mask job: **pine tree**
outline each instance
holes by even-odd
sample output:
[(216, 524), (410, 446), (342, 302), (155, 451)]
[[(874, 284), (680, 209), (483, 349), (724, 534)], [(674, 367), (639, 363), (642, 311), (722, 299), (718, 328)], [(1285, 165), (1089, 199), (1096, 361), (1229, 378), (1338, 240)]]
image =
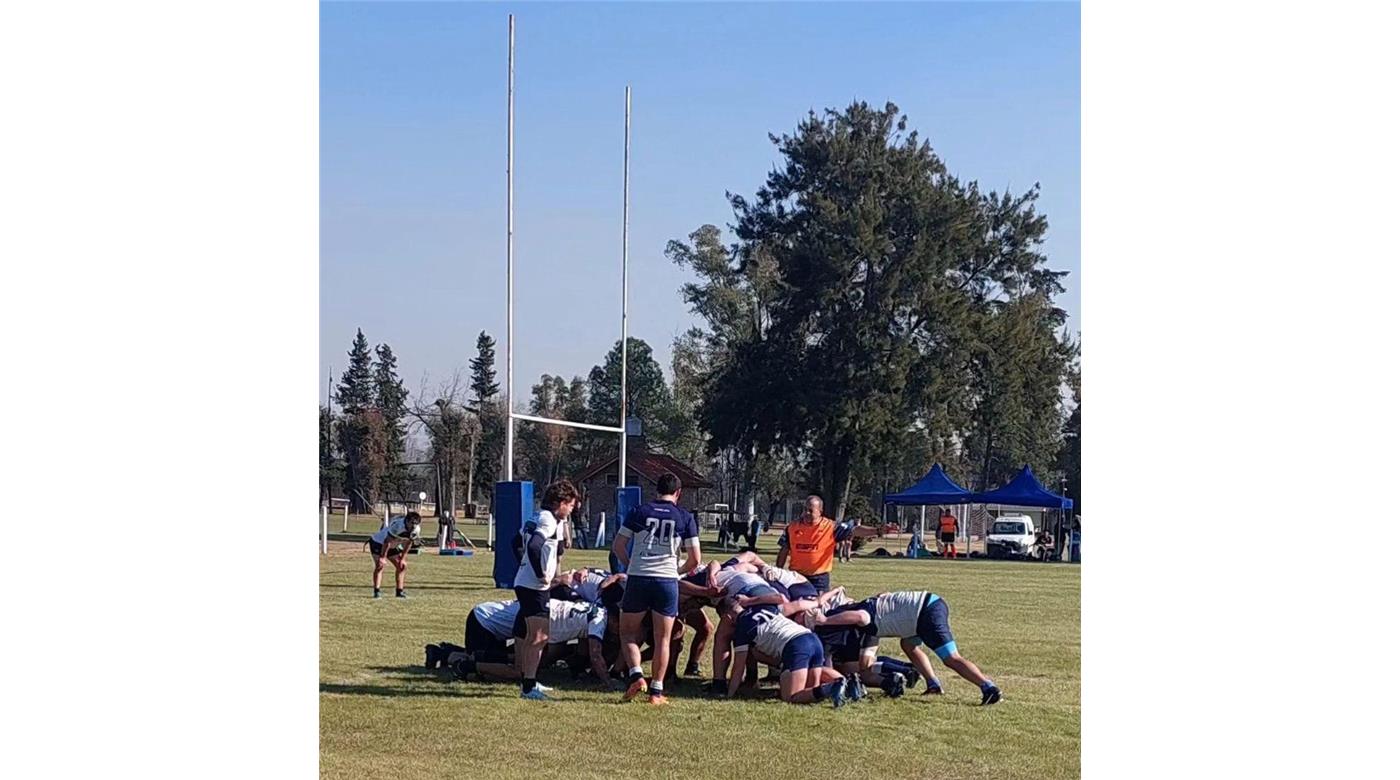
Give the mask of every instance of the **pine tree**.
[(477, 404), (493, 399), (499, 391), (494, 365), (495, 357), (495, 341), (486, 331), (482, 331), (477, 338), (477, 356), (469, 361), (472, 379), (471, 386)]
[(342, 407), (343, 416), (339, 428), (341, 449), (345, 457), (343, 486), (354, 513), (369, 513), (378, 499), (379, 484), (385, 468), (386, 434), (383, 418), (376, 405), (376, 395), (368, 340), (359, 328), (349, 353), (350, 362), (336, 390), (336, 401)]
[(336, 389), (335, 400), (345, 414), (354, 414), (375, 404), (375, 390), (371, 367), (371, 355), (368, 341), (361, 330), (357, 329), (356, 337), (348, 354), (350, 362)]
[(470, 360), (471, 386), (479, 423), (475, 429), (471, 450), (467, 481), (467, 502), (474, 503), (477, 491), (484, 495), (488, 502), (493, 494), (495, 481), (499, 478), (503, 459), (506, 421), (495, 403), (499, 390), (494, 366), (495, 358), (495, 341), (485, 330), (477, 338), (477, 356)]
[(385, 444), (386, 471), (383, 475), (383, 480), (387, 488), (400, 498), (406, 497), (408, 477), (407, 468), (402, 465), (406, 437), (405, 424), (407, 392), (396, 372), (396, 358), (388, 344), (379, 344), (375, 350), (376, 360), (373, 367), (373, 381), (375, 393), (375, 403), (383, 418), (386, 439)]

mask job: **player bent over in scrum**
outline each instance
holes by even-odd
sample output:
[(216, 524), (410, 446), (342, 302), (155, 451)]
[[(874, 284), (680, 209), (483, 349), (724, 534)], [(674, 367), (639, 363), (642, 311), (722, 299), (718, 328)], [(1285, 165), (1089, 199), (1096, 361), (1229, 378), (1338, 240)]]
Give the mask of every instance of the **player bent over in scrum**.
[[(664, 685), (671, 654), (671, 640), (678, 609), (678, 578), (677, 552), (683, 544), (686, 550), (685, 570), (695, 569), (701, 562), (698, 527), (692, 515), (677, 505), (681, 490), (680, 480), (673, 474), (665, 473), (658, 478), (656, 499), (630, 510), (614, 541), (613, 554), (626, 569), (628, 575), (621, 605), (622, 649), (628, 665), (628, 687), (623, 701), (629, 701), (646, 689), (652, 704), (665, 704)], [(642, 675), (640, 649), (643, 617), (651, 616), (653, 640), (652, 679), (649, 686)]]
[[(430, 668), (453, 668), (459, 679), (465, 679), (469, 671), (476, 671), (484, 675), (504, 679), (515, 679), (516, 673), (509, 644), (512, 639), (519, 608), (519, 602), (489, 601), (476, 605), (469, 613), (465, 626), (464, 647), (445, 642), (434, 645), (425, 645), (425, 667)], [(465, 659), (471, 661), (459, 670), (459, 663)]]
[(405, 581), (408, 550), (419, 536), (420, 515), (416, 512), (409, 512), (403, 517), (396, 517), (389, 524), (375, 532), (367, 543), (374, 562), (373, 577), (373, 598), (377, 599), (381, 597), (381, 581), (386, 559), (394, 562), (396, 598), (407, 598), (405, 591)]
[(536, 687), (536, 678), (541, 656), (548, 642), (550, 623), (549, 592), (558, 567), (559, 550), (564, 530), (561, 520), (571, 514), (580, 498), (576, 488), (565, 479), (549, 485), (544, 491), (541, 510), (533, 521), (524, 525), (517, 540), (520, 563), (514, 585), (519, 607), (518, 623), (524, 626), (524, 635), (516, 644), (516, 663), (520, 673), (522, 698), (548, 701), (548, 696)]
[(865, 625), (877, 637), (899, 637), (902, 649), (926, 681), (925, 694), (942, 694), (942, 687), (934, 672), (931, 661), (920, 645), (927, 644), (944, 664), (981, 689), (983, 705), (991, 705), (1001, 700), (1001, 691), (975, 664), (960, 655), (948, 622), (948, 608), (945, 600), (933, 593), (916, 591), (881, 593), (866, 600), (834, 609), (831, 614), (815, 616), (819, 625)]
[(834, 708), (864, 697), (864, 688), (854, 676), (848, 679), (824, 665), (824, 656), (821, 643), (811, 631), (784, 617), (776, 607), (761, 606), (741, 611), (737, 618), (734, 639), (734, 672), (729, 679), (727, 693), (730, 698), (737, 694), (751, 647), (773, 658), (781, 658), (783, 669), (780, 680), (780, 696), (784, 702), (799, 704), (830, 700)]

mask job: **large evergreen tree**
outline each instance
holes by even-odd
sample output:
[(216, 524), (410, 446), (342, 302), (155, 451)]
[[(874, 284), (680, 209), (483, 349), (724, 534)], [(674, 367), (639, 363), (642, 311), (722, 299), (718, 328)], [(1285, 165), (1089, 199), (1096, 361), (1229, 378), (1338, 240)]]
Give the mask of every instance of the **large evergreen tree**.
[[(1009, 309), (1015, 322), (981, 328), (1004, 337), (993, 350), (1021, 337), (1034, 344), (1016, 346), (1025, 359), (996, 358), (1014, 366), (1016, 389), (1027, 403), (1041, 404), (1045, 395), (1025, 367), (1033, 365), (1050, 385), (1061, 381), (1063, 354), (1046, 349), (1037, 329), (1054, 322), (1056, 309), (1013, 304), (1022, 298), (1044, 303), (1060, 291), (1060, 273), (1046, 269), (1038, 248), (1047, 223), (1034, 209), (1036, 189), (1017, 197), (987, 192), (956, 179), (892, 104), (879, 110), (858, 102), (843, 111), (809, 115), (792, 135), (773, 138), (784, 159), (752, 200), (732, 195), (738, 243), (726, 251), (712, 229), (692, 234), (692, 245), (667, 248), (673, 259), (696, 270), (702, 283), (682, 289), (692, 308), (709, 322), (711, 342), (724, 348), (697, 412), (714, 451), (732, 448), (751, 461), (765, 454), (785, 452), (801, 455), (811, 487), (822, 493), (835, 516), (842, 516), (854, 481), (875, 482), (881, 465), (876, 454), (915, 435), (934, 448), (966, 439), (974, 412), (986, 419), (1007, 413), (1007, 403), (992, 411), (968, 399), (973, 369), (977, 366), (981, 321)], [(1039, 406), (1026, 418), (1002, 423), (1019, 431), (1015, 453), (1040, 460), (1050, 416)]]
[(402, 498), (406, 496), (408, 480), (407, 468), (403, 464), (406, 434), (405, 426), (407, 391), (396, 372), (396, 358), (388, 344), (379, 344), (375, 350), (376, 359), (373, 368), (373, 381), (375, 393), (375, 403), (383, 418), (386, 438), (385, 445), (386, 471), (383, 478), (386, 487), (395, 497)]
[(482, 331), (477, 338), (477, 356), (470, 360), (471, 384), (474, 400), (479, 403), (493, 399), (499, 391), (499, 386), (496, 380), (495, 361), (495, 341), (486, 331)]
[[(627, 416), (641, 418), (644, 433), (651, 439), (664, 435), (665, 423), (674, 412), (670, 392), (660, 365), (656, 362), (651, 348), (644, 340), (629, 337), (627, 368)], [(587, 385), (587, 409), (590, 422), (616, 426), (620, 423), (621, 403), (621, 344), (619, 340), (606, 355), (602, 364), (594, 367), (590, 372)]]
[(473, 403), (479, 418), (472, 450), (467, 485), (467, 502), (476, 502), (478, 492), (486, 503), (490, 503), (494, 490), (494, 483), (501, 477), (507, 420), (505, 409), (498, 404), (499, 385), (496, 380), (495, 359), (495, 341), (485, 330), (477, 338), (477, 354), (470, 362)]
[(374, 405), (375, 401), (375, 390), (372, 372), (372, 360), (368, 340), (358, 328), (348, 355), (349, 363), (336, 389), (335, 396), (336, 402), (346, 414), (354, 413)]
[(336, 401), (342, 408), (343, 416), (339, 428), (341, 449), (345, 457), (343, 486), (354, 513), (369, 513), (378, 499), (379, 483), (384, 472), (387, 447), (387, 433), (383, 418), (376, 405), (376, 394), (369, 342), (358, 328), (349, 355), (349, 363), (335, 392)]

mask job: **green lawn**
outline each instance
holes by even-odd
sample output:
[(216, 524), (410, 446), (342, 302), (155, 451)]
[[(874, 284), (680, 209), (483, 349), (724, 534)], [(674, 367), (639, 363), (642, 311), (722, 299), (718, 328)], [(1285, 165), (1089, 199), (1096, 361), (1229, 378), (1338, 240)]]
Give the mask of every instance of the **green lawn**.
[[(473, 603), (511, 596), (492, 587), (490, 553), (483, 550), (470, 559), (424, 554), (410, 558), (407, 600), (369, 598), (370, 556), (344, 545), (321, 557), (321, 773), (327, 778), (490, 778), (737, 777), (756, 772), (775, 778), (1078, 778), (1080, 742), (1079, 566), (974, 561), (923, 561), (867, 558), (837, 567), (832, 579), (858, 598), (884, 590), (927, 589), (946, 597), (959, 648), (999, 684), (1006, 698), (994, 707), (980, 708), (978, 691), (939, 665), (948, 695), (887, 700), (876, 690), (867, 701), (840, 709), (782, 704), (769, 684), (755, 700), (717, 701), (703, 698), (696, 680), (668, 686), (669, 707), (617, 703), (617, 695), (570, 688), (563, 672), (541, 674), (562, 700), (547, 704), (519, 701), (517, 685), (460, 683), (421, 667), (425, 642), (461, 641), (465, 616)], [(606, 565), (605, 552), (572, 550), (566, 554), (565, 566)], [(898, 656), (897, 640), (885, 640), (880, 652)], [(767, 536), (758, 551), (772, 560), (776, 552)], [(392, 594), (392, 571), (386, 571), (386, 592)]]

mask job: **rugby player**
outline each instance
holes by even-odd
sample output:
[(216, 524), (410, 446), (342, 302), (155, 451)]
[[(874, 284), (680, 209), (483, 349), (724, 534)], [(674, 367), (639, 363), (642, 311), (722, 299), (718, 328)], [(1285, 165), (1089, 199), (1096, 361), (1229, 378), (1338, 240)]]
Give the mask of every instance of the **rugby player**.
[(510, 646), (519, 611), (519, 601), (489, 601), (476, 605), (469, 613), (465, 625), (464, 647), (446, 643), (425, 646), (425, 665), (429, 668), (451, 667), (459, 679), (466, 679), (466, 675), (473, 672), (500, 679), (516, 679), (517, 675)]
[(525, 524), (519, 538), (520, 565), (514, 582), (519, 609), (517, 621), (523, 628), (516, 645), (516, 663), (520, 674), (522, 698), (533, 700), (548, 700), (550, 696), (536, 687), (536, 677), (542, 653), (548, 643), (550, 623), (550, 604), (549, 593), (558, 565), (559, 548), (563, 533), (561, 518), (567, 518), (579, 501), (578, 490), (568, 480), (559, 480), (549, 485), (544, 491), (541, 510), (533, 521)]
[(758, 568), (758, 573), (790, 600), (815, 599), (820, 595), (815, 586), (803, 575), (795, 571), (759, 563)]
[(720, 617), (714, 636), (712, 679), (711, 690), (716, 693), (722, 693), (730, 659), (730, 648), (738, 613), (734, 608), (740, 609), (766, 605), (776, 606), (786, 617), (805, 611), (814, 605), (809, 601), (790, 601), (775, 587), (757, 573), (757, 567), (742, 560), (732, 560), (722, 565), (714, 561), (704, 568), (696, 570), (681, 581), (687, 595), (715, 607)]
[(865, 697), (864, 687), (855, 675), (848, 678), (825, 666), (822, 645), (814, 633), (783, 616), (774, 606), (762, 606), (743, 610), (738, 614), (734, 636), (734, 659), (735, 673), (729, 677), (727, 695), (732, 698), (736, 695), (744, 676), (737, 671), (745, 666), (751, 647), (760, 650), (769, 658), (781, 658), (782, 670), (779, 692), (783, 701), (794, 704), (811, 703), (830, 700), (834, 708)]
[(948, 608), (945, 600), (935, 594), (921, 591), (904, 591), (880, 594), (862, 601), (837, 607), (828, 614), (817, 614), (813, 616), (817, 625), (832, 626), (845, 625), (866, 626), (875, 637), (899, 637), (902, 649), (926, 682), (925, 694), (942, 694), (942, 688), (930, 660), (920, 645), (927, 644), (943, 664), (982, 690), (982, 705), (993, 705), (1002, 699), (1001, 691), (974, 663), (960, 655), (948, 622)]
[(377, 599), (381, 597), (381, 581), (386, 559), (393, 561), (395, 568), (395, 586), (397, 598), (407, 598), (405, 591), (406, 560), (408, 551), (414, 542), (420, 538), (420, 515), (416, 512), (411, 511), (402, 517), (397, 517), (373, 534), (367, 543), (374, 562), (373, 577), (373, 598)]
[[(677, 505), (681, 490), (680, 479), (668, 472), (658, 477), (655, 500), (631, 509), (614, 540), (612, 551), (627, 573), (627, 582), (620, 607), (623, 650), (628, 666), (628, 687), (622, 700), (630, 701), (646, 689), (651, 704), (665, 704), (664, 683), (671, 658), (671, 637), (679, 605), (677, 551), (683, 544), (686, 549), (685, 570), (695, 569), (701, 561), (698, 528), (692, 515)], [(652, 679), (649, 686), (642, 673), (640, 648), (643, 617), (651, 616), (653, 642)]]

